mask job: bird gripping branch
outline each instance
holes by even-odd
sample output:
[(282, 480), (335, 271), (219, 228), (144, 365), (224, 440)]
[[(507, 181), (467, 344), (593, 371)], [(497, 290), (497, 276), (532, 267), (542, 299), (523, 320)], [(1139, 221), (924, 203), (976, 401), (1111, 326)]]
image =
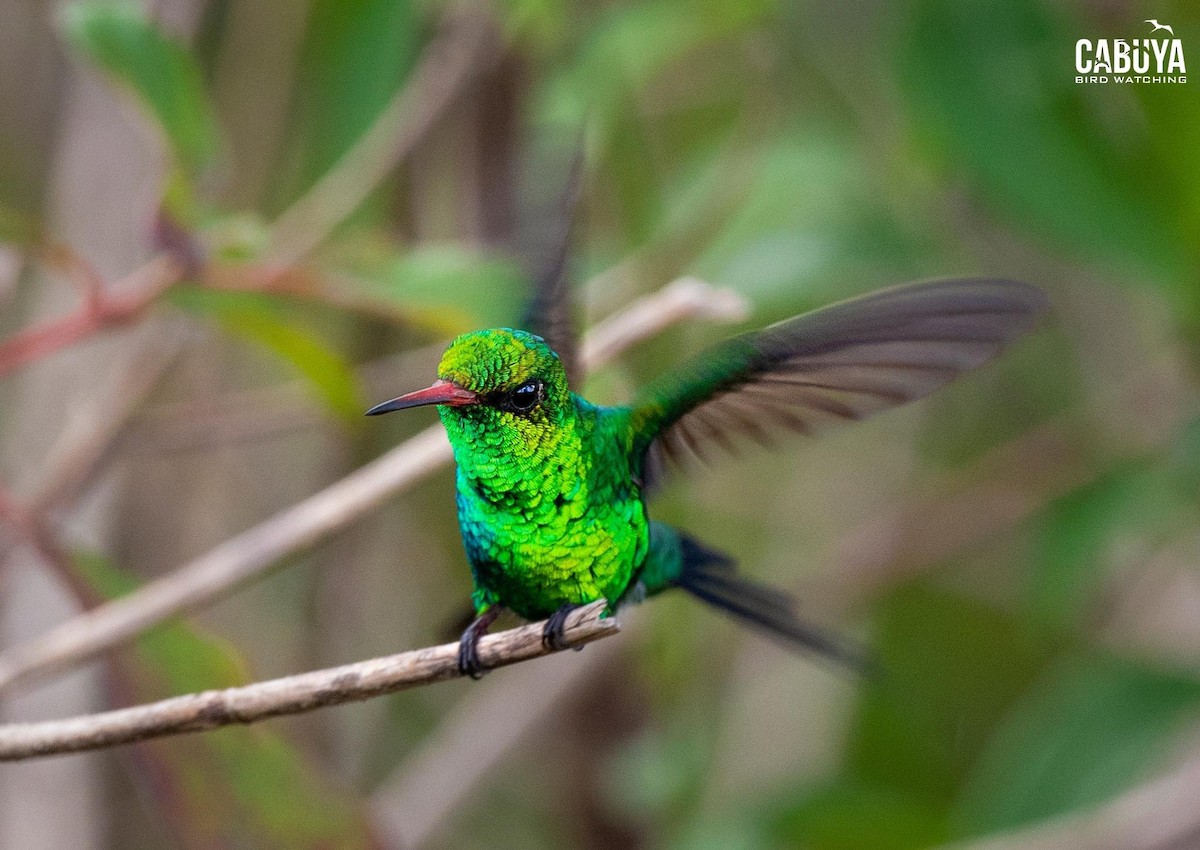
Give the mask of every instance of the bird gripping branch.
[(477, 677), (482, 671), (476, 644), (504, 607), (529, 620), (548, 618), (543, 641), (557, 648), (567, 612), (603, 598), (618, 606), (676, 587), (800, 648), (851, 661), (854, 651), (798, 619), (790, 596), (737, 574), (731, 559), (681, 531), (648, 518), (647, 485), (666, 462), (731, 447), (737, 433), (764, 442), (779, 428), (810, 434), (829, 424), (857, 419), (924, 396), (991, 358), (1032, 326), (1047, 304), (1042, 292), (1028, 284), (996, 279), (950, 279), (887, 289), (798, 316), (724, 342), (644, 388), (627, 406), (597, 407), (573, 392), (569, 309), (562, 251), (538, 282), (527, 329), (494, 328), (461, 335), (446, 350), (432, 385), (372, 407), (369, 416), (435, 404), (452, 446), (457, 467), (457, 515), (473, 577), (475, 619), (461, 636), (460, 671)]

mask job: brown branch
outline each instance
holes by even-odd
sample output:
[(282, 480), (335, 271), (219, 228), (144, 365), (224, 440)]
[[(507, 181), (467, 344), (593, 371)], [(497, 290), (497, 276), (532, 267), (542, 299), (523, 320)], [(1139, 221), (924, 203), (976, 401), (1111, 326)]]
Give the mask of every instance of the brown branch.
[[(166, 402), (146, 411), (132, 422), (119, 441), (119, 450), (140, 455), (160, 456), (277, 437), (330, 424), (332, 416), (328, 411), (311, 405), (310, 386), (302, 379), (293, 379), (263, 388), (231, 391), (213, 399)], [(432, 373), (445, 347), (444, 341), (380, 357), (357, 366), (356, 376), (368, 398), (395, 390), (396, 375), (413, 374), (418, 368)]]
[[(1055, 498), (1098, 477), (1103, 470), (1071, 449), (1071, 415), (1043, 424), (996, 448), (962, 471), (906, 493), (901, 503), (878, 513), (844, 534), (814, 578), (803, 583), (799, 598), (807, 599), (809, 609), (843, 613), (879, 593), (885, 586), (932, 567), (1024, 521)], [(502, 764), (507, 753), (547, 721), (555, 704), (611, 658), (615, 647), (606, 644), (553, 678), (532, 667), (473, 691), (372, 795), (370, 804), (377, 832), (386, 847), (416, 850), (434, 837), (439, 826)], [(1117, 389), (1105, 405), (1138, 410), (1133, 397), (1150, 389), (1151, 397), (1161, 396), (1166, 366), (1158, 363)], [(1181, 412), (1142, 423), (1147, 445), (1160, 445), (1177, 429)], [(1063, 844), (1063, 850), (1128, 850), (1135, 845), (1091, 843)], [(1016, 842), (965, 846), (953, 850), (1023, 850)], [(1189, 774), (1200, 790), (1200, 764), (1198, 760)], [(625, 626), (626, 644), (640, 624), (636, 621)], [(1172, 850), (1173, 846), (1153, 844), (1136, 850)], [(1057, 844), (1031, 844), (1028, 850), (1044, 850)], [(503, 710), (519, 704), (516, 714)]]
[(106, 285), (104, 278), (93, 265), (69, 246), (59, 243), (47, 243), (37, 252), (46, 265), (63, 273), (78, 287), (85, 301), (84, 306), (85, 311), (101, 312), (103, 308), (104, 292)]
[[(458, 644), (446, 644), (229, 689), (178, 696), (149, 704), (61, 720), (0, 726), (0, 760), (14, 760), (101, 748), (170, 735), (207, 730), (233, 724), (246, 724), (277, 716), (295, 714), (439, 682), (460, 676), (457, 664)], [(484, 667), (501, 667), (553, 653), (542, 642), (544, 623), (535, 623), (484, 637), (478, 647)], [(564, 629), (565, 644), (579, 646), (619, 632), (615, 618), (600, 618), (607, 604), (603, 599), (571, 613)]]
[[(84, 299), (80, 309), (70, 314), (21, 331), (0, 343), (0, 377), (28, 363), (69, 346), (98, 333), (136, 320), (171, 286), (181, 280), (184, 274), (184, 267), (168, 255), (159, 255), (110, 288), (91, 278), (89, 274), (72, 276), (83, 283)], [(88, 267), (75, 265), (75, 269)]]
[(743, 320), (748, 316), (749, 308), (744, 298), (729, 289), (715, 289), (707, 283), (695, 277), (683, 277), (665, 285), (656, 293), (654, 310), (623, 311), (593, 327), (581, 343), (581, 360), (587, 368), (606, 362), (639, 341), (653, 336), (675, 323), (696, 316), (701, 316), (723, 322), (735, 322)]
[[(285, 270), (322, 242), (421, 141), (470, 82), (499, 54), (494, 23), (484, 9), (465, 6), (448, 14), (449, 30), (429, 45), (411, 79), (340, 162), (276, 220), (268, 254), (273, 276), (287, 274)], [(82, 290), (83, 302), (77, 311), (21, 331), (0, 343), (0, 376), (96, 334), (138, 320), (168, 288), (200, 269), (192, 244), (169, 230), (168, 251), (162, 252), (110, 288), (90, 264), (65, 246), (47, 243), (39, 252), (45, 264), (66, 274)], [(166, 219), (160, 219), (156, 235), (161, 239)]]
[(646, 623), (623, 623), (624, 641), (601, 644), (568, 663), (556, 663), (523, 668), (474, 689), (442, 718), (436, 728), (388, 779), (372, 793), (369, 804), (373, 825), (383, 847), (412, 850), (426, 845), (445, 821), (455, 813), (494, 770), (540, 726), (559, 716), (564, 703), (617, 659), (633, 633)]
[(18, 531), (21, 536), (27, 536), (30, 528), (31, 518), (29, 514), (15, 499), (6, 488), (0, 486), (0, 519)]
[(82, 605), (93, 606), (101, 601), (96, 591), (82, 582), (72, 564), (70, 554), (61, 547), (39, 516), (17, 502), (7, 489), (0, 487), (0, 519), (15, 531), (18, 539), (37, 553), (40, 558), (53, 569), (56, 574), (69, 588)]
[(53, 446), (37, 464), (36, 480), (17, 487), (19, 492), (29, 492), (25, 503), (30, 513), (45, 517), (72, 502), (101, 471), (119, 443), (127, 421), (136, 414), (143, 402), (158, 386), (189, 337), (188, 327), (181, 323), (166, 322), (142, 337), (97, 388), (94, 396), (75, 406), (69, 423)]
[[(22, 680), (70, 668), (133, 637), (169, 617), (201, 607), (262, 574), (286, 556), (307, 549), (371, 511), (399, 491), (450, 462), (451, 452), (440, 425), (434, 425), (321, 491), (227, 541), (170, 574), (150, 582), (126, 596), (79, 615), (35, 639), (13, 647), (0, 654), (0, 691)], [(626, 310), (602, 323), (584, 340), (585, 366), (593, 369), (641, 336), (622, 332), (625, 327), (639, 328), (639, 334), (652, 334), (671, 322), (699, 316), (721, 319), (730, 317), (731, 298), (695, 281), (682, 287), (670, 285), (633, 303)], [(596, 339), (619, 337), (619, 344), (597, 350)]]
[[(121, 448), (139, 454), (164, 455), (275, 437), (328, 424), (330, 415), (307, 402), (305, 382), (298, 380), (264, 389), (240, 390), (201, 404), (194, 401), (170, 402), (141, 416), (121, 439)], [(747, 316), (747, 306), (742, 298), (729, 290), (716, 290), (698, 278), (680, 278), (659, 291), (658, 312), (643, 314), (635, 325), (624, 313), (596, 325), (589, 335), (585, 360), (603, 363), (630, 345), (696, 313), (698, 303), (706, 302), (706, 317), (735, 323)], [(362, 364), (357, 371), (360, 383), (373, 394), (394, 389), (395, 375), (409, 373), (416, 362), (430, 369), (440, 357), (444, 342), (435, 345), (390, 355)]]

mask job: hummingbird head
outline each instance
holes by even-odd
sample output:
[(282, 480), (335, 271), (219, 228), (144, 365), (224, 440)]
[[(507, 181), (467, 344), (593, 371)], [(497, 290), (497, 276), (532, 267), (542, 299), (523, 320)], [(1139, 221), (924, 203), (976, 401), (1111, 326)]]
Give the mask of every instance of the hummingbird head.
[(572, 407), (565, 369), (558, 356), (541, 337), (525, 331), (500, 328), (469, 333), (456, 338), (444, 353), (437, 371), (438, 380), (428, 388), (409, 393), (371, 408), (366, 415), (375, 415), (422, 405), (438, 405), (440, 415), (454, 443), (461, 437), (487, 432), (490, 441), (511, 447), (518, 443), (543, 442), (544, 431), (560, 425)]

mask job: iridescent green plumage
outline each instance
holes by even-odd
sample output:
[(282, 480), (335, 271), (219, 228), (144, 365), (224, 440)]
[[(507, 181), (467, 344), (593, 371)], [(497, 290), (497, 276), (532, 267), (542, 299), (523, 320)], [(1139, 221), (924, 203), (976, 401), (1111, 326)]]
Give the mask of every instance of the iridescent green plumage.
[(478, 612), (500, 603), (529, 620), (546, 617), (565, 604), (581, 605), (603, 598), (616, 600), (628, 585), (633, 568), (644, 560), (648, 544), (647, 520), (629, 451), (628, 410), (596, 407), (570, 392), (562, 362), (539, 337), (523, 331), (496, 329), (465, 335), (450, 345), (438, 369), (438, 377), (483, 396), (498, 398), (533, 379), (542, 385), (542, 398), (527, 415), (487, 404), (439, 408), (456, 457), (459, 520), (476, 584), (474, 600)]
[(1044, 307), (1044, 297), (1033, 287), (1009, 281), (965, 279), (899, 287), (841, 303), (730, 340), (658, 381), (624, 407), (596, 407), (570, 391), (564, 364), (542, 337), (521, 330), (493, 329), (460, 336), (446, 349), (434, 386), (375, 407), (373, 413), (436, 403), (455, 453), (460, 524), (475, 583), (476, 623), (464, 635), (460, 660), (465, 673), (479, 670), (473, 646), (501, 606), (531, 620), (604, 598), (614, 605), (676, 586), (800, 646), (837, 654), (837, 645), (801, 624), (787, 595), (735, 575), (731, 561), (671, 528), (648, 520), (643, 485), (667, 460), (729, 447), (739, 432), (764, 442), (776, 427), (811, 434), (827, 424), (854, 419), (921, 397), (990, 358), (1031, 326)]

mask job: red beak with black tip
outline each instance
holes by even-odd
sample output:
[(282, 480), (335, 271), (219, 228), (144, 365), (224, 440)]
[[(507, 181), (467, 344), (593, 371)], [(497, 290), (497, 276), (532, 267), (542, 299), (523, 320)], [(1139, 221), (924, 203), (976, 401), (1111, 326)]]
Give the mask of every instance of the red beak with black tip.
[(366, 415), (371, 416), (426, 405), (438, 405), (461, 406), (475, 404), (480, 400), (478, 394), (449, 381), (437, 380), (430, 387), (409, 393), (377, 405), (366, 411)]

